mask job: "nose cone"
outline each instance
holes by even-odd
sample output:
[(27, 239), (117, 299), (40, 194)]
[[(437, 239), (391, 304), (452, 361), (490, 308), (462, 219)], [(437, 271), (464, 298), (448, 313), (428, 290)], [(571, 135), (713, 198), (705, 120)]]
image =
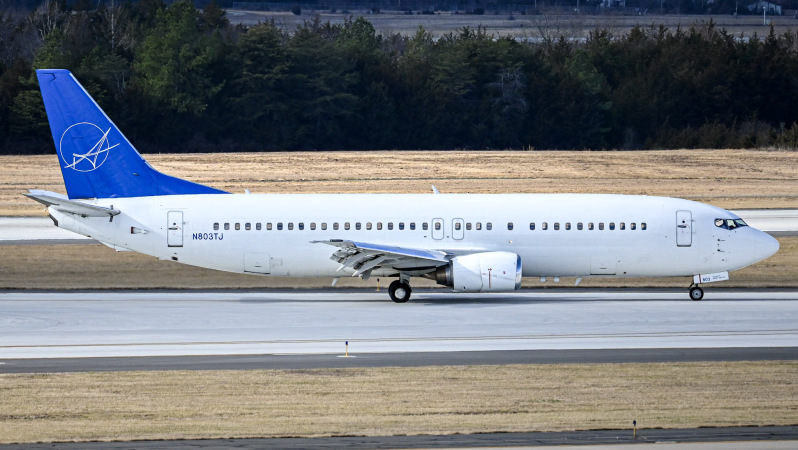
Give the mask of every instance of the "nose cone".
[(775, 254), (779, 250), (780, 244), (775, 238), (764, 232), (758, 231), (758, 235), (755, 250), (756, 260), (759, 261), (763, 260)]

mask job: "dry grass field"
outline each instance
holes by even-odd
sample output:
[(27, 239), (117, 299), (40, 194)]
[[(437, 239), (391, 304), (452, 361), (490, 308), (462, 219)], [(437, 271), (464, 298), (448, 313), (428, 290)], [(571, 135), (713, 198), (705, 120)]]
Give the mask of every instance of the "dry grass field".
[[(433, 183), (443, 192), (500, 193), (504, 192), (535, 193), (565, 192), (638, 194), (668, 196), (697, 200), (728, 209), (757, 208), (798, 208), (798, 152), (746, 150), (673, 150), (669, 151), (604, 152), (552, 151), (422, 151), (177, 154), (154, 154), (145, 156), (153, 166), (166, 173), (233, 192), (243, 191), (280, 193), (429, 192)], [(44, 208), (20, 194), (31, 188), (65, 192), (59, 169), (57, 155), (0, 156), (0, 167), (5, 168), (0, 178), (0, 216), (45, 215)]]
[(591, 429), (627, 429), (635, 419), (641, 428), (706, 427), (748, 425), (795, 425), (798, 406), (797, 362), (773, 362), (484, 366), (356, 369), (149, 372), (0, 375), (0, 443), (106, 440), (303, 436), (436, 434)]

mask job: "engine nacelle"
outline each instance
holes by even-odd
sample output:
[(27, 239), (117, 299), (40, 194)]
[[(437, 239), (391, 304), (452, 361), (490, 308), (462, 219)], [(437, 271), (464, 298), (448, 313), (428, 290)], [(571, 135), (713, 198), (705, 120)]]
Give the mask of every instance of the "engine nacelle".
[(522, 263), (519, 255), (509, 252), (484, 252), (455, 257), (448, 266), (438, 268), (435, 274), (438, 284), (450, 286), (457, 292), (503, 292), (517, 290), (521, 287), (522, 271)]

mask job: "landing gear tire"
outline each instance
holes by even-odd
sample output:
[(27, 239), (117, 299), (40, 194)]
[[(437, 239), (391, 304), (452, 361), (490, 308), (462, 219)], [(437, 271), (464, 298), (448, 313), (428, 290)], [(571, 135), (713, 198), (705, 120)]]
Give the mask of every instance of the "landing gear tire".
[(389, 289), (389, 294), (392, 301), (396, 303), (403, 303), (407, 302), (410, 298), (412, 291), (410, 285), (399, 280), (395, 280), (390, 284)]
[(691, 299), (694, 301), (699, 301), (703, 298), (704, 294), (704, 290), (699, 287), (695, 286), (695, 287), (690, 288), (689, 294)]

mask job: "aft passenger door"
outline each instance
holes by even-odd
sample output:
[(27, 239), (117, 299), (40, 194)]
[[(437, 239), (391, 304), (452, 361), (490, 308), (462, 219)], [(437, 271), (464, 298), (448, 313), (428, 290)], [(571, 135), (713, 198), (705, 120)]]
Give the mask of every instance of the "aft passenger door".
[(184, 229), (183, 215), (183, 211), (168, 211), (167, 216), (167, 239), (168, 247), (183, 247), (183, 227)]
[(682, 247), (688, 247), (692, 245), (692, 216), (690, 211), (676, 211), (676, 234), (677, 246)]

